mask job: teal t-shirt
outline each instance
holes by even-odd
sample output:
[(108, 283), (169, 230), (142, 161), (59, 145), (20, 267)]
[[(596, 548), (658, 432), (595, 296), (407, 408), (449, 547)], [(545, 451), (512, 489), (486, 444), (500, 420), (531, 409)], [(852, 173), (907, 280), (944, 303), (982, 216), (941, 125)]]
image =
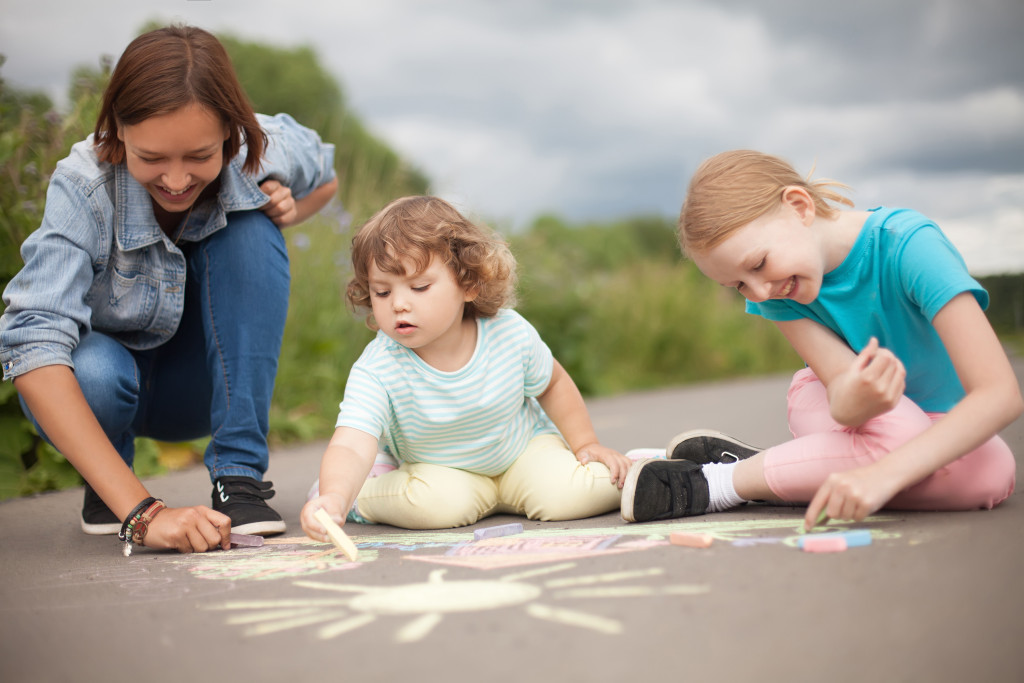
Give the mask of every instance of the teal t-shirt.
[(864, 348), (872, 336), (877, 337), (881, 346), (890, 349), (903, 363), (907, 372), (905, 394), (926, 412), (948, 412), (965, 394), (947, 352), (931, 321), (943, 306), (960, 293), (971, 292), (984, 310), (988, 305), (988, 294), (968, 272), (963, 258), (937, 225), (915, 210), (879, 208), (872, 211), (850, 252), (838, 267), (825, 275), (818, 298), (807, 306), (791, 300), (770, 300), (759, 303), (747, 301), (746, 310), (774, 321), (785, 321), (808, 318), (826, 326), (840, 336), (856, 353)]

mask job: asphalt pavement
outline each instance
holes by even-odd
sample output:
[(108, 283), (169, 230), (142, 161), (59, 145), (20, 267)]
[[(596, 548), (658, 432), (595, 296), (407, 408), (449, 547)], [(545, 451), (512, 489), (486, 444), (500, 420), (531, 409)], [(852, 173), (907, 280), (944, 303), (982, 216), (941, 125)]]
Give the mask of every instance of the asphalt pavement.
[[(1019, 492), (995, 510), (957, 513), (882, 511), (860, 525), (834, 524), (829, 530), (870, 529), (871, 544), (836, 553), (810, 554), (797, 548), (801, 508), (751, 504), (717, 515), (650, 524), (625, 524), (616, 513), (579, 521), (542, 523), (504, 515), (455, 531), (410, 531), (374, 525), (344, 527), (360, 550), (356, 563), (332, 547), (303, 539), (298, 517), (325, 443), (276, 450), (268, 476), (279, 494), (271, 501), (290, 529), (262, 546), (188, 556), (142, 549), (125, 558), (115, 537), (88, 537), (79, 530), (81, 488), (0, 503), (0, 680), (6, 683), (72, 681), (407, 681), (411, 683), (517, 681), (1017, 681), (1024, 680), (1024, 500)], [(696, 427), (716, 428), (763, 447), (785, 439), (785, 375), (588, 400), (600, 438), (617, 449), (664, 446), (674, 433)], [(149, 489), (172, 505), (209, 504), (210, 481), (200, 466), (147, 481)], [(706, 532), (715, 538), (709, 548), (678, 547), (667, 542), (673, 531)], [(519, 534), (476, 540), (474, 530), (516, 522), (524, 526)], [(1024, 419), (1003, 432), (1020, 461), (1024, 453)]]

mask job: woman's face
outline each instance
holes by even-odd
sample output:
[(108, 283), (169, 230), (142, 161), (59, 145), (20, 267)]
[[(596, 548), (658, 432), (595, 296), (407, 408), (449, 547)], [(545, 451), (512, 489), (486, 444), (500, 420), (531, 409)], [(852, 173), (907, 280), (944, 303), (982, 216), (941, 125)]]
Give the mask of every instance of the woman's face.
[(157, 206), (167, 212), (176, 213), (190, 209), (204, 189), (216, 180), (223, 167), (223, 144), (229, 134), (226, 125), (215, 114), (194, 102), (170, 113), (151, 117), (137, 124), (120, 126), (117, 135), (124, 145), (128, 171), (148, 192)]

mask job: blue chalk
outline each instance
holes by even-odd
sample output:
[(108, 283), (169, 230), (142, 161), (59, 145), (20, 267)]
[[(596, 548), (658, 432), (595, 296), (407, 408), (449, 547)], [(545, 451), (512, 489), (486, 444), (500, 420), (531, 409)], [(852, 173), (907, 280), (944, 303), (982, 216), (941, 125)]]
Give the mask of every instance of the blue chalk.
[(478, 540), (517, 534), (524, 532), (522, 523), (511, 523), (508, 524), (478, 529), (474, 531), (474, 540)]
[(846, 539), (847, 548), (870, 545), (872, 541), (870, 531), (866, 529), (859, 529), (850, 531), (815, 534), (811, 536), (803, 536), (798, 539), (798, 545), (802, 550), (806, 538), (821, 538), (840, 537)]

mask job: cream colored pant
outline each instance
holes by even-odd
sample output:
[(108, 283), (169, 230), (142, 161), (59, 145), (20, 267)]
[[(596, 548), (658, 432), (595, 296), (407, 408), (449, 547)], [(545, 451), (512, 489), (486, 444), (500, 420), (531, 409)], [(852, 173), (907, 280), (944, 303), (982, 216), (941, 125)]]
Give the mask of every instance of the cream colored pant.
[(412, 529), (434, 529), (458, 527), (472, 524), (490, 515), (501, 513), (524, 515), (530, 519), (547, 521), (577, 519), (606, 513), (620, 506), (620, 490), (611, 482), (609, 469), (602, 463), (580, 464), (559, 436), (543, 435), (534, 438), (513, 465), (501, 475), (491, 477), (444, 466), (421, 463), (404, 463), (397, 469), (365, 482), (357, 499), (358, 514), (368, 521)]

